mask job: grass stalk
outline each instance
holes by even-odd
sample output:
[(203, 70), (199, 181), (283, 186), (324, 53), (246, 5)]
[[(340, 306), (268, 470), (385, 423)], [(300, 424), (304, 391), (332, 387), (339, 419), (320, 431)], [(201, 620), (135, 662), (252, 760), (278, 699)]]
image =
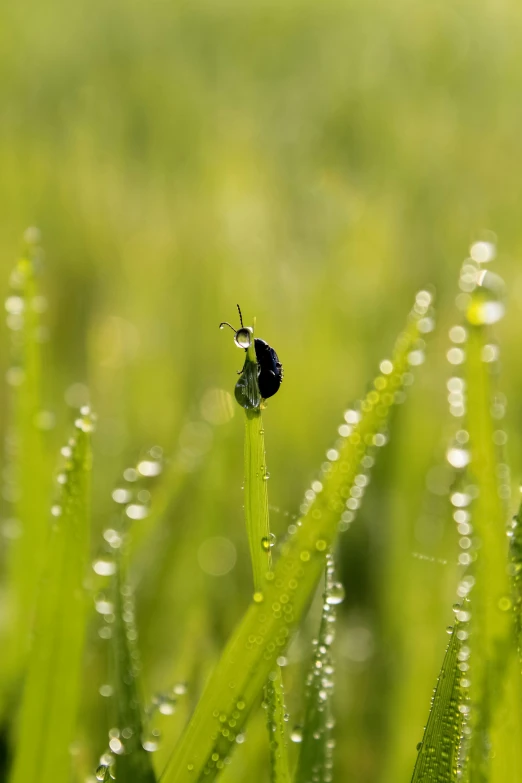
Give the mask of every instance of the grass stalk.
[[(244, 484), (244, 498), (245, 520), (250, 549), (253, 574), (254, 594), (260, 595), (266, 574), (271, 568), (271, 541), (269, 519), (267, 483), (268, 476), (266, 461), (263, 425), (261, 407), (245, 408)], [(249, 372), (257, 385), (257, 364), (254, 343), (254, 337), (252, 333), (252, 340), (247, 352), (244, 372)]]
[(343, 585), (334, 582), (334, 569), (333, 560), (330, 555), (327, 560), (323, 608), (318, 635), (314, 643), (315, 650), (306, 682), (305, 695), (305, 717), (302, 732), (302, 737), (295, 783), (307, 783), (311, 779), (317, 783), (330, 783), (332, 779), (332, 762), (333, 750), (331, 702), (334, 684), (333, 679), (334, 669), (331, 654), (331, 647), (334, 637), (337, 604), (342, 602), (344, 595)]
[(267, 712), (267, 726), (269, 734), (271, 783), (292, 783), (288, 753), (285, 714), (284, 691), (281, 667), (277, 666), (275, 670), (269, 674), (265, 692)]
[(115, 618), (113, 632), (110, 641), (110, 654), (114, 685), (115, 720), (119, 735), (110, 739), (117, 741), (110, 747), (114, 752), (114, 763), (117, 779), (127, 783), (155, 783), (156, 779), (150, 753), (143, 747), (144, 731), (142, 716), (143, 710), (137, 679), (139, 668), (135, 626), (133, 621), (134, 609), (132, 589), (125, 581), (122, 571), (122, 555), (118, 552), (115, 557), (116, 568), (112, 580), (112, 596)]
[(510, 589), (507, 571), (506, 511), (499, 494), (498, 479), (498, 464), (494, 433), (496, 428), (490, 412), (493, 401), (492, 379), (489, 365), (483, 361), (484, 346), (488, 343), (488, 327), (484, 324), (473, 323), (469, 328), (467, 347), (467, 395), (468, 411), (467, 422), (471, 454), (470, 475), (479, 492), (471, 507), (475, 547), (471, 571), (475, 582), (471, 595), (472, 615), (472, 654), (470, 663), (472, 670), (470, 693), (472, 733), (469, 754), (469, 774), (473, 783), (485, 783), (489, 779), (490, 761), (490, 733), (493, 711), (498, 703), (502, 692), (500, 669), (505, 669), (501, 657), (512, 632), (509, 601)]
[(42, 298), (39, 293), (37, 274), (40, 250), (31, 233), (27, 238), (25, 251), (13, 270), (10, 280), (10, 294), (6, 302), (7, 318), (11, 339), (11, 366), (6, 376), (12, 389), (11, 402), (11, 421), (7, 439), (13, 477), (13, 512), (16, 526), (8, 557), (8, 594), (10, 598), (9, 630), (3, 632), (6, 637), (0, 670), (0, 699), (5, 700), (10, 682), (11, 686), (18, 684), (28, 654), (35, 604), (41, 575), (48, 530), (47, 518), (49, 501), (50, 477), (46, 464), (42, 432), (38, 420), (41, 409), (41, 368), (40, 315)]
[[(262, 588), (266, 576), (271, 573), (272, 563), (272, 538), (270, 530), (267, 483), (269, 477), (267, 469), (261, 406), (245, 409), (244, 490), (245, 519), (250, 548), (254, 587), (254, 601), (262, 599)], [(271, 775), (272, 783), (290, 783), (290, 772), (284, 715), (284, 689), (281, 668), (275, 663), (274, 671), (270, 673), (265, 689), (267, 712), (267, 724), (269, 735)], [(255, 350), (254, 334), (252, 329), (252, 339), (247, 351), (244, 373), (250, 374), (251, 381), (257, 388), (257, 362)], [(252, 398), (260, 400), (259, 388)]]
[(69, 779), (71, 772), (70, 747), (75, 737), (76, 723), (80, 694), (80, 685), (87, 605), (84, 583), (89, 552), (91, 459), (90, 436), (92, 421), (89, 411), (85, 410), (76, 422), (76, 431), (65, 450), (66, 464), (60, 476), (61, 488), (59, 504), (53, 507), (53, 523), (50, 531), (43, 582), (40, 586), (34, 637), (23, 695), (14, 762), (10, 783), (52, 783)]
[[(419, 745), (419, 751), (412, 778), (412, 783), (422, 783), (429, 780), (437, 781), (441, 783), (455, 783), (459, 780), (461, 756), (461, 742), (463, 722), (466, 712), (469, 708), (467, 704), (467, 679), (458, 666), (462, 657), (463, 640), (467, 638), (466, 622), (460, 622), (456, 618), (451, 634), (439, 675), (422, 741)], [(468, 606), (465, 600), (462, 611)]]

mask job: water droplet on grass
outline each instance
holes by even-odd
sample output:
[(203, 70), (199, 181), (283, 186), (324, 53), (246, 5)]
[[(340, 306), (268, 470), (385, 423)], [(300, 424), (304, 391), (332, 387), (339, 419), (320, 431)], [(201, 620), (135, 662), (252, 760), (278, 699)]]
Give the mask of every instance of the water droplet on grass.
[(303, 731), (301, 726), (295, 726), (292, 730), (290, 736), (291, 741), (295, 743), (301, 743), (303, 739)]
[(100, 558), (93, 563), (93, 568), (94, 572), (101, 576), (108, 576), (113, 575), (116, 571), (116, 563), (111, 557), (107, 556), (106, 557)]
[(144, 519), (148, 514), (148, 507), (142, 504), (131, 504), (127, 506), (125, 511), (126, 515), (131, 519), (136, 520)]
[(470, 246), (470, 255), (473, 260), (478, 263), (487, 263), (493, 260), (496, 256), (496, 247), (494, 243), (486, 241), (477, 241)]
[(154, 460), (143, 460), (138, 463), (137, 470), (142, 476), (149, 477), (157, 476), (161, 473), (162, 467), (161, 462)]
[(142, 737), (142, 747), (148, 752), (153, 752), (159, 749), (160, 744), (161, 734), (158, 729), (154, 729), (150, 732), (149, 732)]
[(239, 329), (235, 334), (234, 341), (237, 347), (244, 349), (249, 349), (252, 339), (252, 329), (249, 327)]
[(458, 469), (463, 468), (470, 463), (470, 453), (467, 449), (453, 447), (449, 449), (446, 453), (446, 458), (450, 465)]
[(276, 536), (271, 532), (268, 537), (263, 537), (261, 540), (262, 549), (267, 552), (271, 550), (275, 546), (276, 542)]
[(336, 605), (342, 603), (345, 597), (345, 591), (343, 585), (339, 582), (333, 584), (329, 589), (326, 595), (326, 603), (329, 605)]

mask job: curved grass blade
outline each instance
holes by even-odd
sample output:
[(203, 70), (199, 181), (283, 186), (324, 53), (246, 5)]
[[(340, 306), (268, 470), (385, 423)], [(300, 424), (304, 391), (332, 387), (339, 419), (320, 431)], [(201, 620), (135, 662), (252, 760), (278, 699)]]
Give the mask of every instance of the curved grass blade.
[(295, 783), (307, 783), (312, 780), (316, 783), (330, 783), (332, 779), (332, 759), (334, 743), (332, 736), (333, 722), (331, 711), (331, 700), (334, 685), (333, 680), (334, 669), (331, 654), (331, 646), (334, 639), (334, 632), (336, 617), (336, 605), (342, 602), (344, 595), (342, 584), (334, 582), (334, 571), (333, 558), (329, 556), (327, 561), (323, 609), (311, 667), (307, 677), (306, 688), (305, 718), (302, 733), (302, 740)]
[[(461, 743), (463, 723), (469, 709), (467, 702), (467, 690), (468, 680), (459, 667), (462, 659), (466, 660), (467, 649), (462, 640), (467, 639), (466, 623), (456, 619), (438, 678), (427, 723), (412, 777), (412, 783), (426, 783), (431, 780), (440, 783), (454, 783), (461, 779), (462, 759)], [(468, 602), (464, 601), (463, 607), (458, 610), (465, 612)]]
[(91, 451), (90, 438), (92, 418), (88, 410), (82, 409), (82, 415), (76, 422), (76, 433), (62, 452), (66, 458), (65, 468), (59, 478), (61, 485), (60, 504), (53, 507), (53, 521), (47, 553), (46, 564), (38, 602), (34, 638), (23, 696), (15, 758), (10, 783), (54, 783), (58, 780), (68, 780), (70, 776), (70, 745), (74, 739), (80, 692), (80, 682), (87, 608), (84, 581), (89, 552)]
[(271, 783), (291, 783), (291, 779), (287, 745), (284, 696), (284, 690), (281, 669), (278, 665), (274, 672), (270, 672), (266, 687), (267, 725), (269, 734)]
[(12, 389), (12, 407), (10, 428), (7, 441), (14, 478), (13, 495), (13, 514), (16, 521), (17, 533), (11, 544), (8, 560), (8, 594), (12, 602), (9, 620), (9, 628), (0, 666), (1, 687), (0, 698), (5, 698), (8, 683), (16, 685), (26, 660), (30, 641), (30, 635), (48, 531), (47, 518), (51, 475), (47, 471), (41, 430), (38, 426), (38, 416), (41, 411), (41, 387), (40, 315), (42, 298), (39, 294), (36, 269), (39, 262), (40, 251), (32, 228), (26, 235), (26, 249), (12, 272), (10, 280), (10, 294), (6, 301), (7, 321), (11, 334), (11, 365), (6, 377)]
[(397, 341), (389, 374), (378, 376), (372, 389), (361, 404), (361, 417), (354, 427), (330, 454), (330, 461), (323, 467), (321, 490), (309, 504), (294, 533), (282, 547), (281, 555), (272, 572), (265, 576), (261, 593), (249, 608), (229, 641), (188, 726), (183, 735), (162, 778), (163, 783), (181, 783), (198, 780), (201, 775), (207, 780), (215, 778), (233, 749), (235, 741), (255, 703), (278, 656), (282, 654), (307, 608), (324, 568), (327, 554), (336, 536), (338, 524), (351, 488), (369, 449), (386, 441), (382, 433), (388, 421), (390, 410), (403, 383), (403, 376), (409, 369), (408, 357), (419, 339), (419, 324), (426, 316), (431, 300), (430, 295), (424, 291), (419, 293), (407, 327)]

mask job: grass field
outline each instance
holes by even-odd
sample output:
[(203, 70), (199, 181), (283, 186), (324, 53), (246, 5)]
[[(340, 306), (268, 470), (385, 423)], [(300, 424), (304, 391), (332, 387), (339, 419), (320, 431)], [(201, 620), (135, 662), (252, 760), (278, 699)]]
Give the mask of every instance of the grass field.
[[(75, 643), (78, 692), (71, 695), (71, 775), (49, 760), (55, 783), (92, 781), (117, 720), (142, 728), (151, 753), (136, 751), (137, 767), (117, 776), (128, 783), (154, 780), (165, 768), (211, 672), (253, 597), (251, 554), (244, 518), (244, 413), (233, 398), (244, 357), (218, 323), (237, 320), (237, 301), (248, 323), (276, 349), (286, 371), (281, 389), (263, 413), (270, 525), (278, 543), (303, 512), (303, 498), (335, 443), (344, 412), (367, 394), (421, 289), (434, 294), (436, 329), (428, 334), (406, 402), (390, 411), (389, 442), (379, 453), (361, 508), (335, 545), (335, 578), (345, 586), (330, 654), (335, 663), (333, 781), (400, 783), (411, 779), (454, 615), (452, 609), (465, 568), (449, 495), (479, 486), (470, 510), (484, 548), (477, 545), (483, 614), (474, 631), (478, 656), (490, 661), (503, 621), (490, 611), (488, 589), (508, 595), (503, 541), (488, 541), (491, 519), (506, 521), (518, 510), (521, 468), (522, 376), (519, 327), (522, 313), (522, 144), (522, 10), (514, 0), (430, 3), (336, 0), (166, 3), (18, 0), (0, 8), (0, 210), (0, 286), (4, 299), (13, 295), (12, 271), (24, 252), (36, 262), (27, 302), (41, 297), (23, 330), (9, 306), (1, 345), (0, 426), (5, 445), (3, 462), (0, 704), (5, 746), (13, 753), (25, 729), (21, 702), (34, 626), (43, 628), (42, 667), (56, 660), (56, 644)], [(471, 702), (481, 702), (482, 681), (507, 694), (492, 718), (493, 755), (485, 771), (475, 758), (468, 783), (522, 780), (519, 668), (513, 644), (504, 676), (486, 667), (471, 674)], [(449, 330), (467, 319), (455, 302), (463, 261), (476, 241), (495, 242), (498, 256), (486, 267), (505, 280), (505, 290), (493, 293), (507, 308), (492, 328), (472, 321), (464, 366), (448, 363)], [(289, 736), (311, 713), (304, 685), (321, 619), (321, 582), (282, 665)], [(271, 781), (270, 751), (260, 693), (244, 737), (221, 775), (225, 783)], [(59, 537), (70, 528), (54, 524), (56, 555), (70, 565), (56, 594), (45, 593), (50, 506), (59, 504), (78, 527), (78, 546)], [(28, 708), (27, 744), (34, 733), (34, 772), (19, 772), (12, 783), (48, 783), (39, 760), (54, 718)], [(123, 472), (144, 462), (157, 464), (161, 475), (139, 474), (140, 509), (123, 524), (110, 493), (136, 491)], [(141, 662), (135, 686), (143, 705), (158, 704), (150, 726), (135, 704), (138, 695), (117, 690), (118, 666), (131, 666), (132, 651), (117, 645), (124, 638), (139, 647)], [(447, 379), (462, 372), (469, 382), (469, 422), (449, 411)], [(460, 428), (471, 433), (471, 472), (455, 470), (446, 458)], [(103, 531), (127, 532), (130, 538), (121, 559), (93, 571), (88, 565), (115, 555)], [(111, 583), (113, 566), (132, 588), (136, 608), (112, 612), (120, 594)], [(87, 404), (97, 415), (90, 458), (77, 410)], [(501, 355), (485, 381), (480, 366), (483, 346), (498, 344)], [(39, 227), (43, 252), (24, 242), (27, 226)], [(19, 386), (10, 370), (22, 362), (30, 382)], [(302, 743), (289, 741), (289, 766), (295, 768)], [(33, 615), (37, 595), (49, 596), (35, 623)], [(75, 431), (72, 456), (59, 454)], [(61, 634), (61, 616), (79, 619)], [(22, 351), (16, 334), (32, 329)], [(67, 483), (56, 484), (65, 458)], [(44, 709), (50, 692), (35, 698)]]

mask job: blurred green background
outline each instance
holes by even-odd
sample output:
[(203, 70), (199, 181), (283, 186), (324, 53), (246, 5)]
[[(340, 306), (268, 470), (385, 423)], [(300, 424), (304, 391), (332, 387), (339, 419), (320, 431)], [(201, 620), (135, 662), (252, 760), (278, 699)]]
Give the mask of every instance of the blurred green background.
[[(265, 413), (273, 529), (282, 534), (337, 433), (343, 409), (361, 395), (391, 346), (419, 287), (435, 285), (440, 322), (407, 404), (397, 412), (391, 444), (383, 453), (363, 508), (340, 544), (339, 570), (347, 590), (335, 652), (338, 664), (336, 780), (400, 781), (409, 779), (443, 651), (456, 581), (457, 540), (449, 508), (444, 454), (455, 427), (446, 407), (447, 329), (459, 318), (453, 304), (458, 270), (472, 240), (497, 234), (499, 254), (494, 266), (508, 283), (508, 312), (499, 327), (508, 431), (516, 436), (522, 420), (519, 330), (522, 302), (522, 141), (522, 7), (512, 0), (438, 2), (326, 0), (178, 2), (16, 0), (0, 9), (0, 251), (3, 293), (26, 226), (40, 227), (46, 253), (41, 283), (48, 300), (44, 398), (57, 423), (48, 434), (49, 455), (58, 454), (76, 407), (89, 397), (100, 419), (94, 445), (94, 548), (112, 515), (110, 495), (123, 470), (155, 443), (164, 449), (168, 465), (158, 488), (166, 513), (143, 523), (134, 561), (146, 696), (181, 679), (189, 682), (186, 706), (161, 726), (166, 738), (156, 756), (160, 770), (218, 652), (251, 597), (250, 575), (241, 504), (243, 418), (239, 408), (209, 390), (232, 390), (243, 358), (218, 322), (235, 321), (238, 301), (248, 322), (257, 316), (257, 334), (275, 347), (285, 367), (284, 385)], [(111, 716), (97, 686), (103, 682), (103, 646), (93, 619), (77, 767), (83, 781), (103, 749)], [(262, 727), (255, 722), (225, 778), (266, 781), (268, 753)], [(300, 680), (315, 622), (313, 612), (287, 668), (291, 722), (300, 722)], [(237, 554), (236, 566), (216, 577), (201, 568), (201, 545), (217, 535), (230, 540)], [(515, 436), (507, 443), (516, 478), (519, 474), (521, 450)], [(9, 366), (6, 329), (1, 360), (4, 372)], [(1, 391), (3, 432), (6, 428), (7, 392)]]

